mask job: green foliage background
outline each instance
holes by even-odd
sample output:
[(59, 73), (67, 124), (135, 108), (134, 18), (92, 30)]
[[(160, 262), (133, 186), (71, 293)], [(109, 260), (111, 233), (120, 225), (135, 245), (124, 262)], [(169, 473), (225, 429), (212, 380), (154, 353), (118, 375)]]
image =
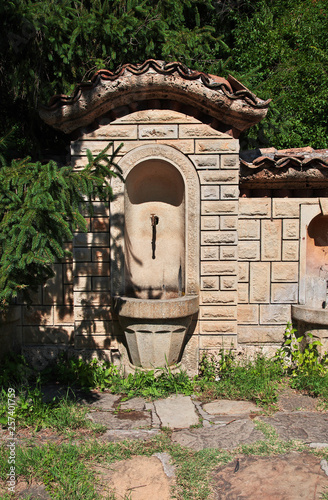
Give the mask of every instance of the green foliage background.
[(75, 84), (89, 79), (96, 70), (103, 68), (113, 70), (125, 62), (139, 63), (150, 57), (169, 61), (178, 60), (192, 68), (225, 76), (230, 72), (263, 99), (272, 98), (273, 102), (268, 116), (263, 122), (242, 138), (242, 147), (270, 145), (280, 148), (310, 145), (316, 148), (327, 148), (327, 60), (328, 0), (88, 0), (8, 0), (1, 3), (0, 66), (2, 119), (0, 126), (0, 136), (16, 124), (16, 154), (31, 154), (35, 158), (56, 151), (62, 153), (68, 139), (44, 125), (38, 117), (37, 107), (56, 93), (72, 94)]

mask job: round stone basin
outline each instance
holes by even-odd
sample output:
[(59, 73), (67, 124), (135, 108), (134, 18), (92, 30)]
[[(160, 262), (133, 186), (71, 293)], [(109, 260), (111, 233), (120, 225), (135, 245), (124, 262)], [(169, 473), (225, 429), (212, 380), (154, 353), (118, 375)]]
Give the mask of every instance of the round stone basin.
[(328, 309), (324, 309), (312, 308), (305, 305), (292, 305), (292, 318), (296, 320), (301, 321), (312, 324), (328, 326)]
[(123, 316), (129, 318), (152, 319), (158, 319), (179, 318), (193, 315), (198, 311), (199, 305), (199, 300), (198, 295), (194, 295), (190, 296), (185, 296), (172, 299), (146, 299), (134, 298), (123, 296), (114, 298), (114, 307), (115, 311), (119, 316)]
[(114, 298), (114, 310), (118, 314), (120, 324), (124, 331), (125, 336), (131, 361), (134, 366), (149, 369), (172, 366), (179, 362), (182, 354), (185, 337), (191, 322), (192, 317), (198, 310), (198, 296), (194, 295), (165, 300), (140, 299), (122, 296)]
[(309, 340), (308, 334), (311, 333), (313, 337), (313, 340), (319, 340), (321, 344), (318, 348), (319, 355), (322, 355), (328, 352), (328, 309), (312, 308), (306, 305), (293, 305), (291, 310), (293, 322), (296, 324), (298, 335), (304, 336)]

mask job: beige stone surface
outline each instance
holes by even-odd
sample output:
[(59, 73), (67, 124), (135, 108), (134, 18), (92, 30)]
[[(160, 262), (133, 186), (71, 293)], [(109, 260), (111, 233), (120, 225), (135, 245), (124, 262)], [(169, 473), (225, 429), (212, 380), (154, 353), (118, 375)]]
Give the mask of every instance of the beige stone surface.
[(94, 291), (90, 292), (74, 292), (74, 305), (81, 306), (85, 305), (88, 306), (92, 306), (97, 305), (106, 306), (110, 305), (111, 301), (110, 295), (108, 292), (98, 291), (100, 292)]
[(298, 276), (299, 266), (298, 262), (272, 262), (272, 281), (276, 281), (281, 282), (285, 281), (288, 282), (298, 282)]
[(224, 321), (220, 320), (212, 321), (208, 321), (200, 320), (200, 334), (214, 334), (212, 335), (221, 334), (237, 334), (237, 325), (236, 321)]
[(201, 213), (205, 215), (213, 214), (214, 215), (237, 214), (238, 206), (237, 201), (202, 201), (201, 206)]
[(284, 335), (285, 327), (284, 325), (276, 326), (267, 326), (269, 325), (262, 326), (254, 325), (250, 326), (246, 326), (240, 325), (238, 328), (238, 343), (255, 344), (273, 343), (278, 344), (282, 343)]
[(100, 127), (95, 130), (90, 132), (84, 133), (80, 136), (80, 140), (93, 139), (93, 138), (99, 140), (106, 139), (109, 141), (116, 139), (129, 140), (133, 139), (137, 139), (137, 125), (130, 125), (124, 124), (120, 125), (113, 123), (104, 125), (100, 125)]
[(76, 262), (84, 262), (91, 261), (91, 248), (85, 248), (74, 247), (73, 252), (73, 257)]
[(74, 316), (76, 321), (89, 320), (112, 320), (111, 313), (111, 306), (107, 306), (74, 306)]
[(249, 283), (238, 283), (238, 289), (237, 287), (238, 295), (238, 303), (248, 303), (249, 301)]
[(231, 260), (236, 261), (238, 256), (238, 250), (237, 246), (222, 246), (221, 244), (220, 249), (220, 260)]
[(204, 185), (206, 186), (201, 186), (201, 199), (204, 200), (216, 200), (220, 199), (220, 188), (219, 186), (209, 185)]
[(201, 278), (201, 289), (204, 290), (210, 289), (214, 290), (218, 290), (219, 288), (219, 277), (215, 276), (207, 276)]
[(291, 199), (278, 198), (272, 200), (273, 209), (272, 207), (273, 212), (272, 213), (273, 217), (294, 218), (298, 218), (300, 214), (300, 203), (304, 202), (304, 199), (293, 198)]
[(91, 276), (78, 276), (74, 278), (74, 290), (77, 291), (91, 291), (92, 289)]
[(221, 168), (223, 169), (227, 169), (232, 168), (230, 169), (236, 168), (234, 169), (239, 169), (239, 156), (236, 154), (233, 155), (223, 154), (221, 158)]
[(238, 243), (238, 259), (241, 261), (253, 261), (260, 260), (260, 241), (241, 241), (239, 242)]
[(270, 262), (251, 262), (250, 265), (250, 303), (265, 303), (270, 301)]
[(110, 292), (110, 278), (108, 277), (92, 277), (92, 290), (97, 291), (101, 290)]
[(276, 261), (281, 260), (281, 253), (282, 237), (281, 230), (282, 224), (281, 220), (261, 220), (261, 260), (266, 261)]
[(239, 217), (246, 216), (267, 217), (271, 217), (271, 199), (255, 198), (239, 198)]
[(195, 150), (196, 154), (205, 153), (203, 154), (214, 153), (222, 153), (239, 152), (239, 141), (232, 139), (200, 139), (195, 141)]
[(299, 237), (299, 221), (294, 219), (284, 219), (283, 222), (283, 238), (286, 239), (298, 239)]
[(219, 248), (215, 246), (205, 246), (201, 247), (201, 260), (215, 260), (215, 261), (219, 259)]
[(237, 276), (220, 276), (220, 290), (235, 290), (237, 289), (238, 279), (237, 281)]
[[(201, 154), (199, 155), (190, 155), (189, 158), (195, 165), (197, 169), (215, 169), (219, 168), (219, 164), (220, 156), (218, 155), (207, 155)], [(209, 170), (209, 175), (215, 174), (215, 170)], [(199, 174), (201, 173), (200, 171)]]
[(114, 125), (118, 124), (135, 123), (171, 123), (169, 122), (175, 123), (198, 124), (202, 123), (193, 117), (173, 110), (147, 109), (148, 110), (143, 110), (132, 113), (119, 118), (113, 122)]
[(92, 260), (93, 262), (98, 261), (105, 262), (109, 262), (110, 258), (110, 252), (109, 248), (92, 248)]
[(219, 261), (217, 262), (202, 262), (201, 265), (201, 275), (235, 275), (237, 272), (237, 266), (235, 262), (229, 261), (223, 262), (225, 261)]
[(74, 309), (73, 305), (69, 306), (54, 306), (54, 323), (55, 325), (66, 324), (73, 324), (74, 322)]
[(288, 240), (282, 242), (282, 260), (285, 261), (297, 261), (299, 257), (299, 241), (286, 241)]
[(298, 283), (272, 283), (272, 303), (298, 303)]
[(260, 239), (260, 220), (256, 219), (238, 219), (238, 239), (241, 240), (255, 240)]
[(239, 186), (237, 185), (221, 185), (220, 189), (221, 199), (238, 199), (239, 195)]
[(178, 137), (178, 126), (174, 124), (168, 125), (143, 125), (139, 124), (138, 127), (138, 133), (139, 139), (160, 139), (165, 138), (174, 139)]
[[(71, 146), (70, 151), (72, 156), (85, 156), (88, 149), (94, 156), (100, 153), (104, 149), (108, 146), (108, 140), (77, 140), (72, 142), (71, 141)], [(113, 150), (111, 146), (106, 153), (111, 154)]]
[(201, 216), (201, 229), (204, 230), (218, 230), (219, 228), (219, 217), (217, 216)]
[(74, 271), (74, 276), (109, 276), (110, 273), (109, 262), (97, 261), (99, 262), (87, 262), (75, 263), (73, 273)]
[(68, 345), (72, 343), (74, 338), (74, 328), (70, 326), (23, 326), (22, 333), (22, 339), (24, 344), (36, 345), (55, 344), (64, 344)]
[(176, 139), (178, 140), (170, 139), (160, 139), (156, 140), (157, 145), (158, 144), (164, 144), (175, 148), (185, 154), (193, 154), (194, 152), (194, 140), (190, 139)]
[(260, 324), (281, 324), (286, 325), (291, 319), (291, 305), (274, 304), (270, 304), (266, 305), (262, 304), (258, 307), (260, 307)]
[(208, 306), (201, 306), (200, 308), (199, 315), (200, 319), (216, 320), (235, 319), (237, 318), (237, 306), (231, 306), (227, 305), (223, 306), (212, 305)]
[(239, 262), (238, 265), (238, 281), (241, 282), (248, 282), (249, 280), (249, 263), (247, 262)]
[(253, 305), (249, 304), (238, 304), (237, 311), (237, 318), (238, 324), (258, 324), (259, 318), (259, 311), (258, 313), (259, 306), (254, 304)]
[(54, 323), (53, 308), (52, 306), (33, 306), (29, 307), (25, 306), (23, 309), (23, 325), (51, 325)]
[(186, 138), (213, 137), (229, 139), (231, 138), (228, 135), (218, 131), (206, 124), (202, 124), (198, 123), (200, 124), (195, 124), (179, 125), (179, 138)]
[[(199, 346), (200, 350), (210, 351), (214, 354), (218, 354), (218, 353), (221, 348), (228, 349), (232, 348), (233, 349), (237, 347), (237, 335), (233, 334), (234, 335), (228, 334), (222, 335), (209, 335), (203, 334), (199, 336)], [(200, 358), (202, 354), (200, 351)]]
[(200, 303), (203, 304), (226, 304), (228, 305), (235, 304), (237, 299), (237, 293), (234, 291), (202, 291), (200, 295)]
[(237, 184), (238, 180), (238, 172), (234, 170), (208, 170), (204, 171), (200, 170), (198, 172), (201, 184), (204, 185), (221, 184), (223, 183), (229, 185), (233, 185)]
[[(139, 140), (119, 141), (115, 140), (117, 141), (114, 141), (114, 149), (116, 150), (122, 143), (123, 141), (123, 145), (121, 148), (118, 153), (118, 156), (122, 156), (141, 145)], [(156, 144), (156, 140), (146, 140), (146, 139), (142, 141), (142, 145), (149, 144)]]
[(86, 247), (90, 246), (95, 247), (109, 247), (109, 232), (98, 232), (96, 233), (76, 233), (74, 236), (74, 247)]
[(202, 231), (201, 236), (201, 245), (220, 244), (236, 244), (237, 242), (237, 235), (236, 231)]
[[(75, 349), (88, 349), (95, 350), (102, 349), (100, 350), (106, 349), (110, 349), (113, 343), (112, 339), (108, 335), (94, 334), (88, 334), (84, 335), (76, 335), (74, 345)], [(113, 346), (116, 347), (116, 344)], [(121, 346), (120, 349), (121, 351)]]
[(221, 215), (220, 218), (220, 225), (221, 229), (225, 229), (229, 230), (233, 229), (237, 229), (238, 220), (237, 216), (229, 216)]
[(109, 230), (109, 218), (107, 217), (95, 217), (91, 218), (91, 231), (94, 232), (105, 232)]
[(95, 335), (100, 334), (108, 336), (113, 333), (113, 323), (108, 320), (96, 320), (92, 319), (87, 321), (84, 317), (81, 321), (75, 320), (75, 329), (76, 335)]

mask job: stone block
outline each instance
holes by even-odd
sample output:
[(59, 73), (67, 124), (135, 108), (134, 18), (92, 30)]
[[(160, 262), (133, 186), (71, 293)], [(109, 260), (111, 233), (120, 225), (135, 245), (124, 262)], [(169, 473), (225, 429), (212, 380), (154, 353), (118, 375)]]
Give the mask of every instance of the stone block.
[(23, 344), (37, 345), (54, 344), (62, 344), (69, 345), (73, 343), (74, 339), (74, 328), (70, 326), (24, 326), (22, 334), (23, 336)]
[(237, 294), (238, 292), (238, 304), (243, 303), (248, 303), (249, 301), (249, 283), (238, 283)]
[(165, 144), (169, 146), (174, 147), (179, 150), (183, 153), (186, 154), (193, 154), (194, 152), (194, 140), (192, 139), (161, 139), (156, 141), (157, 144)]
[(73, 305), (69, 306), (54, 306), (54, 323), (55, 325), (68, 324), (73, 324), (74, 322), (74, 309)]
[(304, 199), (292, 198), (277, 198), (273, 199), (272, 212), (273, 217), (290, 218), (299, 218), (300, 212), (300, 203), (304, 202)]
[(250, 303), (266, 303), (270, 302), (270, 262), (250, 262)]
[(242, 217), (271, 217), (271, 199), (253, 198), (239, 198), (239, 216)]
[(76, 276), (74, 279), (74, 290), (77, 291), (91, 291), (92, 287), (91, 289), (92, 284), (91, 283), (91, 276)]
[(219, 278), (215, 276), (207, 276), (201, 278), (201, 289), (204, 290), (212, 289), (213, 290), (218, 290), (219, 288)]
[[(206, 335), (204, 334), (199, 336), (199, 344), (200, 350), (209, 351), (214, 354), (218, 354), (221, 349), (227, 349), (225, 350), (234, 349), (237, 347), (237, 335), (225, 334), (227, 335)], [(202, 356), (202, 352), (200, 352), (200, 357)]]
[(179, 138), (202, 138), (207, 137), (228, 138), (227, 135), (214, 129), (206, 124), (198, 123), (200, 124), (185, 124), (179, 125)]
[(237, 306), (231, 306), (227, 305), (223, 306), (212, 305), (208, 306), (201, 306), (199, 311), (199, 315), (200, 319), (216, 320), (229, 320), (237, 318)]
[(79, 306), (93, 306), (97, 305), (104, 306), (109, 306), (111, 301), (109, 292), (98, 291), (93, 291), (91, 292), (74, 292), (74, 305)]
[(297, 262), (272, 262), (272, 282), (298, 282), (298, 270), (299, 266)]
[(205, 154), (222, 153), (239, 152), (239, 141), (235, 139), (195, 139), (195, 150), (196, 154)]
[(161, 139), (165, 138), (172, 139), (178, 139), (178, 125), (173, 124), (157, 125), (153, 124), (151, 125), (138, 125), (139, 133), (139, 139)]
[(235, 155), (231, 155), (223, 154), (221, 157), (221, 168), (224, 169), (238, 169), (239, 172), (239, 155), (233, 154)]
[(66, 284), (73, 284), (73, 262), (70, 262), (63, 264), (62, 270), (63, 274), (63, 283)]
[(82, 247), (75, 247), (73, 251), (73, 257), (76, 262), (82, 262), (91, 261), (91, 248)]
[(100, 248), (92, 248), (92, 261), (95, 262), (101, 261), (102, 262), (109, 262), (110, 260), (110, 249), (108, 248), (102, 248), (98, 247)]
[(203, 246), (205, 247), (201, 247), (201, 260), (219, 260), (219, 248), (214, 246)]
[(237, 246), (220, 246), (220, 260), (237, 260)]
[(200, 320), (200, 334), (210, 334), (214, 335), (221, 334), (237, 334), (237, 324), (235, 320), (229, 321), (225, 321), (219, 320), (215, 321), (206, 321)]
[(35, 306), (29, 307), (25, 306), (23, 309), (23, 325), (52, 325), (54, 321), (53, 314), (53, 306)]
[[(214, 169), (219, 168), (219, 156), (215, 155), (192, 155), (188, 157), (190, 158), (190, 160), (194, 163), (197, 169)], [(209, 176), (215, 175), (216, 171), (214, 170), (209, 170), (211, 171), (205, 172), (204, 171), (204, 175), (208, 172)], [(212, 179), (214, 180), (205, 180), (205, 182), (208, 182), (217, 183), (216, 177)], [(199, 175), (203, 174), (199, 171)]]
[(75, 172), (76, 171), (83, 169), (88, 163), (88, 159), (87, 156), (71, 156), (71, 160), (70, 163)]
[(103, 290), (110, 291), (110, 278), (108, 277), (92, 277), (92, 290)]
[[(123, 156), (123, 155), (141, 145), (139, 140), (130, 140), (128, 141), (124, 141), (123, 145), (119, 151), (117, 156)], [(148, 144), (154, 144), (156, 140), (143, 140), (142, 145)], [(116, 150), (122, 143), (122, 141), (114, 141), (114, 149)]]
[(257, 325), (259, 321), (259, 306), (254, 304), (238, 304), (237, 311), (237, 318), (238, 324), (253, 324)]
[(109, 217), (95, 217), (91, 218), (91, 232), (105, 232), (109, 231)]
[[(72, 156), (86, 156), (87, 149), (88, 151), (89, 149), (94, 156), (100, 153), (104, 149), (109, 145), (107, 140), (101, 141), (103, 140), (77, 140), (71, 142), (70, 150)], [(112, 147), (111, 146), (107, 152), (109, 155), (113, 152)]]
[(223, 262), (225, 261), (219, 261), (215, 262), (202, 262), (201, 265), (201, 275), (236, 275), (237, 269), (236, 263), (229, 261)]
[(99, 140), (103, 139), (107, 139), (107, 141), (111, 141), (115, 139), (124, 139), (126, 140), (137, 139), (137, 125), (119, 125), (110, 123), (112, 124), (101, 125), (98, 129), (91, 132), (86, 133), (82, 134), (81, 138), (82, 140), (89, 139), (89, 140), (94, 138)]
[(221, 185), (220, 190), (221, 198), (222, 200), (227, 199), (238, 199), (239, 197), (239, 189), (238, 185)]
[(220, 276), (220, 290), (237, 290), (237, 276)]
[(228, 230), (237, 229), (238, 219), (238, 217), (234, 216), (220, 216), (220, 226), (222, 230)]
[(81, 321), (75, 321), (75, 335), (87, 335), (102, 334), (111, 335), (113, 332), (113, 328), (112, 321), (100, 320), (88, 320), (84, 319)]
[(98, 262), (92, 262), (76, 263), (74, 266), (74, 276), (110, 276), (110, 269), (109, 262), (104, 262), (100, 261)]
[(213, 245), (222, 244), (236, 244), (237, 242), (237, 235), (236, 231), (202, 231), (201, 234), (201, 244), (204, 245), (208, 245), (215, 244)]
[(201, 216), (201, 229), (204, 230), (218, 230), (219, 228), (219, 217), (217, 216)]
[(298, 283), (272, 283), (272, 303), (298, 303)]
[(201, 213), (204, 215), (210, 215), (210, 214), (214, 215), (237, 214), (238, 208), (238, 202), (234, 201), (216, 201), (201, 201)]
[(74, 290), (73, 285), (64, 285), (63, 290), (63, 305), (69, 306), (73, 304), (74, 299), (73, 298), (73, 294)]
[(231, 305), (236, 304), (237, 300), (237, 293), (234, 291), (202, 291), (200, 295), (200, 303), (205, 305), (210, 304), (224, 304)]
[(280, 324), (285, 325), (291, 321), (291, 305), (271, 304), (265, 305), (260, 304), (260, 324)]
[(258, 219), (239, 219), (238, 222), (238, 239), (241, 240), (259, 240), (260, 238), (260, 220)]
[(95, 247), (109, 247), (109, 232), (99, 233), (78, 233), (74, 235), (74, 247), (86, 247), (90, 246)]
[(238, 243), (238, 260), (243, 261), (255, 261), (260, 259), (260, 241), (241, 241), (239, 242)]
[(283, 238), (286, 239), (299, 239), (299, 220), (293, 219), (284, 219), (283, 222)]
[(261, 261), (277, 261), (281, 260), (282, 231), (281, 233), (282, 221), (280, 220), (261, 220)]
[(248, 282), (249, 280), (249, 263), (247, 262), (239, 262), (238, 265), (238, 281), (241, 282)]
[(201, 185), (210, 185), (214, 184), (218, 185), (223, 184), (227, 184), (235, 189), (235, 186), (238, 182), (238, 172), (234, 170), (199, 170), (198, 173), (200, 180)]
[(290, 241), (287, 240), (282, 242), (282, 260), (285, 261), (298, 261), (299, 257), (299, 241), (294, 241), (290, 240)]
[(283, 325), (279, 326), (261, 326), (253, 325), (251, 326), (238, 326), (238, 343), (241, 344), (266, 344), (264, 343), (280, 344), (283, 342), (284, 334), (285, 329)]
[(99, 350), (110, 349), (113, 343), (112, 339), (108, 336), (99, 334), (101, 335), (76, 335), (74, 345), (75, 349), (84, 349)]
[(112, 317), (111, 312), (111, 306), (83, 306), (81, 307), (75, 306), (74, 309), (75, 320), (78, 321), (87, 320), (85, 321), (105, 320), (109, 321)]
[(114, 121), (113, 124), (138, 123), (187, 123), (185, 124), (193, 123), (198, 124), (202, 123), (193, 117), (173, 110), (159, 109), (148, 109), (131, 113), (124, 116)]
[(63, 264), (53, 264), (54, 272), (55, 273), (54, 277), (48, 280), (44, 286), (42, 291), (43, 293), (43, 304), (46, 305), (59, 304), (63, 304), (63, 281), (62, 270)]
[(220, 188), (219, 186), (209, 185), (204, 185), (206, 186), (201, 186), (201, 199), (204, 200), (219, 200), (220, 198)]
[[(104, 216), (108, 217), (109, 215), (109, 202), (93, 201), (92, 205), (93, 209), (93, 216)], [(88, 216), (89, 214), (88, 210), (85, 207), (81, 212), (83, 216)]]

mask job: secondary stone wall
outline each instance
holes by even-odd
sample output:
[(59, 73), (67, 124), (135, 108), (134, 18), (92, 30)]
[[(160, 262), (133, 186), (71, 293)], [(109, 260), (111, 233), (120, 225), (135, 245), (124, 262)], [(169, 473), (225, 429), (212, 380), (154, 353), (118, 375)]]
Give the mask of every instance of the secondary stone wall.
[(304, 204), (310, 205), (318, 204), (318, 199), (291, 198), (287, 199), (279, 198), (240, 198), (239, 206), (238, 234), (239, 238), (238, 251), (239, 266), (238, 287), (238, 344), (243, 345), (277, 345), (281, 344), (287, 322), (291, 322), (291, 304), (298, 303), (299, 287), (299, 255), (300, 233), (300, 206)]

